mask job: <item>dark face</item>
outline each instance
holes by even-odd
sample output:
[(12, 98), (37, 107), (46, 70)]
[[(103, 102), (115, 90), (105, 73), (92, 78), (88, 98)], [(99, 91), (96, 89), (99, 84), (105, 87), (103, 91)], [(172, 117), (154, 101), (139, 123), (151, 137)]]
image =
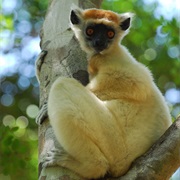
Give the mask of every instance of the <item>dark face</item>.
[(92, 24), (88, 26), (87, 26), (86, 30), (85, 28), (86, 39), (90, 45), (97, 53), (102, 51), (108, 48), (108, 47), (115, 35), (115, 31), (110, 27), (103, 24)]

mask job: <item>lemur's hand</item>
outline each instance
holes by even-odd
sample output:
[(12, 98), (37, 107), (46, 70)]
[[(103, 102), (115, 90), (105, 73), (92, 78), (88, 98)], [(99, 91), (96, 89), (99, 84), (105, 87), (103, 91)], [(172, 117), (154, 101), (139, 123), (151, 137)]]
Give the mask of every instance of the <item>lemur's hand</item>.
[(36, 123), (39, 125), (41, 125), (46, 118), (48, 117), (47, 108), (47, 103), (48, 102), (44, 103), (39, 112), (36, 118)]

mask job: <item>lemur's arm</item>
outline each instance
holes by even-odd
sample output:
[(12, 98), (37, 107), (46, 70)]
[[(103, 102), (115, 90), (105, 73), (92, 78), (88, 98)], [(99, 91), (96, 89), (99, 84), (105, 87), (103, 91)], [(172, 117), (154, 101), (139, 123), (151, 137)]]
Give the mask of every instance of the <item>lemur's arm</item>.
[(102, 100), (123, 99), (127, 99), (137, 101), (144, 101), (151, 94), (152, 84), (152, 80), (153, 82), (151, 75), (147, 70), (137, 66), (139, 66), (139, 64), (136, 65), (137, 71), (138, 71), (138, 68), (141, 68), (141, 69), (140, 72), (144, 72), (144, 77), (140, 76), (138, 76), (139, 72), (134, 72), (133, 71), (130, 66), (128, 71), (110, 71), (107, 73), (100, 73), (95, 80), (91, 80), (93, 81), (87, 87), (94, 93)]

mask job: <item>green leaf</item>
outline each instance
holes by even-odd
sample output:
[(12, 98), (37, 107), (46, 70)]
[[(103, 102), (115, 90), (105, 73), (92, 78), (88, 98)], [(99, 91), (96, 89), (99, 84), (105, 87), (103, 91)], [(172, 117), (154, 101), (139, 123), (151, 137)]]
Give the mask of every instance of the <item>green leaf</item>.
[(15, 132), (20, 128), (18, 127), (14, 127), (10, 130), (13, 132)]

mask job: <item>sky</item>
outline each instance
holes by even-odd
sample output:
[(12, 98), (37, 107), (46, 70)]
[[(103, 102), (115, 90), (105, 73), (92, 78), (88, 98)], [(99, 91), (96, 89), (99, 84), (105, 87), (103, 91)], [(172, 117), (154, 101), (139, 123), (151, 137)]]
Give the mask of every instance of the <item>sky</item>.
[(159, 2), (157, 3), (159, 4), (154, 13), (154, 15), (156, 18), (160, 18), (161, 15), (163, 15), (165, 19), (170, 20), (174, 17), (178, 18), (180, 21), (180, 1), (178, 0), (143, 0), (145, 3), (150, 4), (155, 2)]

